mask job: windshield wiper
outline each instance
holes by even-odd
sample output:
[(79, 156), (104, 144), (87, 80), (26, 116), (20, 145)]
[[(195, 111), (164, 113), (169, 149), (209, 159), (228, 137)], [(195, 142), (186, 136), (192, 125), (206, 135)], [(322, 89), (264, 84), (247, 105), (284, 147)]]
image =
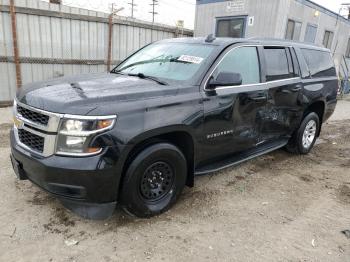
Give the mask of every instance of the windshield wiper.
[(168, 85), (168, 83), (159, 79), (159, 78), (153, 76), (149, 76), (142, 73), (132, 74), (134, 73), (130, 73), (127, 75), (131, 76), (135, 76), (138, 77), (142, 79), (149, 79), (154, 81), (161, 85)]
[(110, 73), (123, 75), (127, 75), (126, 74), (120, 71), (117, 71), (114, 70), (110, 71)]
[(142, 79), (149, 79), (154, 81), (162, 85), (168, 85), (168, 83), (159, 79), (159, 78), (151, 76), (148, 76), (142, 73), (132, 74), (134, 73), (129, 73), (127, 74), (120, 71), (113, 71), (112, 69), (111, 73), (123, 75), (134, 76), (138, 77)]
[(140, 65), (158, 63), (178, 63), (191, 64), (190, 62), (182, 61), (178, 60), (179, 57), (175, 57), (171, 58), (165, 58), (159, 59), (161, 58), (155, 58), (148, 60), (139, 61), (128, 65), (119, 69), (120, 70), (115, 70), (116, 68), (112, 70), (112, 73), (118, 73), (123, 71), (131, 67), (137, 66)]

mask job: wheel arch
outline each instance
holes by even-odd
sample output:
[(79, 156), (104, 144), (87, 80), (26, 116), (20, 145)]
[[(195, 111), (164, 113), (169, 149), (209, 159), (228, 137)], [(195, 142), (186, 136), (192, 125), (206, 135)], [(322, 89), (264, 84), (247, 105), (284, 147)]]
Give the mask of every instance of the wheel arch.
[(187, 178), (186, 185), (192, 187), (194, 184), (194, 163), (195, 141), (192, 132), (185, 126), (170, 126), (172, 127), (161, 128), (153, 130), (148, 131), (142, 134), (131, 139), (128, 143), (131, 146), (127, 153), (126, 159), (123, 164), (122, 171), (121, 180), (119, 184), (119, 193), (123, 183), (123, 179), (128, 167), (138, 154), (146, 148), (151, 145), (164, 142), (172, 144), (179, 148), (184, 155), (187, 161)]
[(305, 107), (303, 118), (304, 119), (307, 115), (308, 114), (312, 112), (316, 113), (318, 115), (320, 123), (320, 127), (318, 133), (317, 132), (317, 137), (319, 137), (321, 130), (324, 117), (326, 107), (326, 103), (324, 101), (320, 100), (310, 103), (306, 108)]

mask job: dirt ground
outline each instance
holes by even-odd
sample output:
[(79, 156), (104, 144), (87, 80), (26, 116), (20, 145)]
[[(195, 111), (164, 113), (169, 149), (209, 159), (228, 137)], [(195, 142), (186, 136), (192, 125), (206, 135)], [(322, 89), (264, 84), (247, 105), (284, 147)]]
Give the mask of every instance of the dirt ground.
[[(9, 155), (8, 132), (10, 128), (10, 109), (0, 110), (0, 168), (0, 261), (255, 261), (350, 261), (350, 239), (340, 231), (350, 229), (350, 101), (339, 101), (336, 113), (333, 118), (324, 125), (322, 135), (311, 154), (304, 156), (294, 156), (280, 150), (218, 173), (197, 178), (195, 188), (186, 188), (178, 204), (172, 209), (161, 216), (146, 220), (130, 218), (119, 210), (109, 220), (96, 222), (82, 219), (64, 209), (59, 202), (30, 183), (17, 181), (10, 166)], [(79, 242), (75, 245), (67, 246), (66, 240)]]

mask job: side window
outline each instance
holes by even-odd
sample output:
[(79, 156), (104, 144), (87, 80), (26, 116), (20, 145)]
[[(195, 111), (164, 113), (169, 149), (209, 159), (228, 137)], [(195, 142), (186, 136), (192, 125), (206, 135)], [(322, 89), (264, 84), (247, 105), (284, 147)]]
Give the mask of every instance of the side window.
[(297, 56), (301, 73), (301, 77), (304, 79), (309, 79), (311, 76), (310, 71), (307, 64), (304, 56), (300, 48), (295, 48), (294, 50)]
[(294, 75), (294, 70), (293, 66), (291, 62), (291, 55), (289, 51), (290, 50), (285, 48), (265, 47), (264, 50), (265, 59), (266, 63), (266, 81), (272, 81), (290, 78), (295, 76)]
[(304, 41), (304, 42), (313, 43), (315, 42), (317, 31), (317, 26), (309, 24), (308, 23), (306, 30)]
[(285, 38), (289, 40), (300, 40), (300, 36), (301, 32), (302, 23), (294, 21), (294, 20), (289, 19), (287, 23), (286, 35)]
[(244, 37), (245, 19), (246, 18), (240, 17), (234, 17), (232, 18), (228, 18), (222, 19), (224, 18), (219, 18), (217, 19), (216, 30), (216, 36), (219, 37), (225, 37), (240, 38)]
[(290, 54), (291, 52), (293, 67), (293, 71), (294, 71), (293, 73), (294, 77), (299, 77), (300, 75), (300, 69), (299, 62), (296, 55), (294, 48), (289, 48)]
[(332, 60), (331, 54), (328, 52), (310, 49), (301, 49), (303, 55), (310, 71), (312, 77), (323, 77), (336, 76), (336, 72), (333, 61)]
[(346, 52), (345, 56), (348, 58), (350, 58), (350, 38), (349, 38)]
[(230, 50), (224, 58), (220, 63), (213, 73), (212, 75), (215, 80), (220, 72), (228, 72), (237, 73), (241, 74), (242, 78), (242, 84), (253, 84), (260, 83), (260, 69), (258, 55), (256, 47), (241, 47)]
[(329, 49), (331, 49), (333, 40), (334, 33), (330, 31), (325, 31), (323, 42), (323, 46)]

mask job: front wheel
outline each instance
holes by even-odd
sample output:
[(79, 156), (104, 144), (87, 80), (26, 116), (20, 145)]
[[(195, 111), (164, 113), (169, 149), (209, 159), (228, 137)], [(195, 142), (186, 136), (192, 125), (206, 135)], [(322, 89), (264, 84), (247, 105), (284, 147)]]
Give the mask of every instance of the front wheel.
[(161, 213), (169, 209), (176, 201), (185, 186), (187, 174), (187, 166), (186, 159), (181, 151), (174, 145), (167, 143), (159, 143), (150, 146), (137, 155), (135, 159), (130, 164), (124, 177), (120, 197), (120, 202), (123, 209), (129, 214), (139, 217), (150, 217)]
[(286, 148), (290, 152), (300, 154), (307, 154), (311, 151), (316, 141), (318, 133), (319, 135), (320, 126), (320, 122), (319, 118), (317, 114), (313, 112), (311, 112), (304, 118), (298, 130), (295, 131)]

